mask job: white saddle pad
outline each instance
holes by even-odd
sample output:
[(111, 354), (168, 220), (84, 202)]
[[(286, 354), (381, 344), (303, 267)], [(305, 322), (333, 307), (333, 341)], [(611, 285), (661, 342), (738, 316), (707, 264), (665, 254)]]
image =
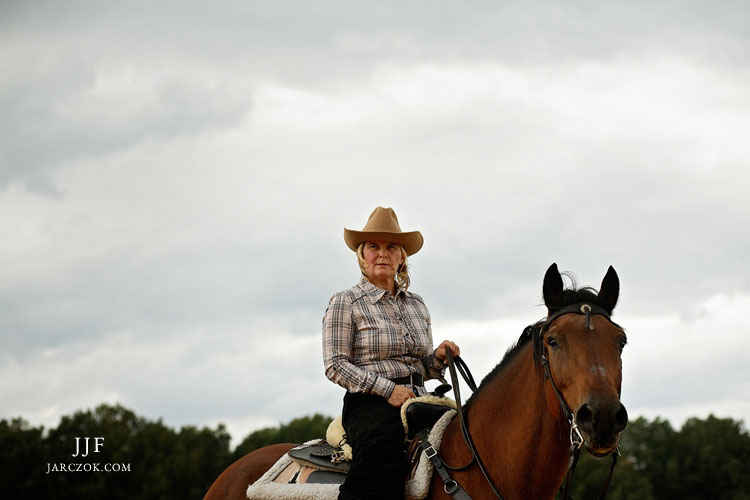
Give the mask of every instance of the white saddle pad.
[[(288, 484), (273, 482), (277, 477), (292, 461), (288, 454), (284, 454), (267, 472), (247, 489), (247, 497), (251, 500), (336, 500), (339, 492), (339, 484), (318, 484), (314, 483)], [(413, 479), (406, 481), (405, 486), (405, 492), (407, 500), (422, 500), (428, 495), (433, 470), (433, 466), (423, 453)], [(442, 440), (443, 433), (456, 414), (456, 410), (449, 410), (438, 421), (429, 434), (429, 440), (435, 449), (439, 450)]]

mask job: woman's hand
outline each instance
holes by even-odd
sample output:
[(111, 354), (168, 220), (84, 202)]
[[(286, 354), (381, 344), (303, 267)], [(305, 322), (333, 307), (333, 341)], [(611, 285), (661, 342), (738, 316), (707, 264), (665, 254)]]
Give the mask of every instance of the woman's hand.
[(450, 350), (451, 354), (454, 358), (460, 354), (460, 350), (457, 344), (453, 342), (448, 340), (444, 340), (437, 348), (435, 351), (436, 357), (444, 364), (446, 364), (447, 354), (446, 350)]
[(416, 397), (413, 391), (407, 387), (402, 385), (396, 385), (393, 391), (387, 401), (391, 405), (399, 409), (405, 401), (411, 398)]

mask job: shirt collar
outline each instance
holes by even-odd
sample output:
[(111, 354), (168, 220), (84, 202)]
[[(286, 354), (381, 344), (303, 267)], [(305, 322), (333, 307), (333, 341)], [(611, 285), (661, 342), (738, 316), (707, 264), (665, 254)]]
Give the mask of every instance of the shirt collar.
[[(379, 300), (389, 292), (383, 289), (378, 287), (370, 282), (367, 277), (363, 275), (360, 280), (359, 286), (363, 291), (371, 300), (373, 303)], [(406, 291), (402, 288), (398, 287), (396, 291), (396, 297), (397, 297)]]

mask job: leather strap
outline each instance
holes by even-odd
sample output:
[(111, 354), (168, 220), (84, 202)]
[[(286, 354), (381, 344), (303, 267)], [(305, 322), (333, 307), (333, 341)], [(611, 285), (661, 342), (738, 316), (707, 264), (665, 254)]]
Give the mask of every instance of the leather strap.
[(422, 374), (418, 373), (410, 373), (410, 375), (408, 376), (393, 378), (389, 379), (398, 385), (403, 385), (424, 386), (424, 378)]
[(460, 356), (456, 356), (453, 360), (456, 368), (472, 391), (476, 391), (477, 385), (467, 365)]
[(570, 305), (557, 310), (548, 315), (545, 324), (547, 326), (560, 316), (571, 313), (575, 314), (594, 315), (600, 315), (604, 316), (611, 321), (610, 313), (598, 305), (583, 302), (576, 304)]
[(444, 483), (444, 491), (456, 500), (473, 500), (466, 492), (456, 481), (451, 478), (449, 473), (440, 457), (438, 452), (434, 448), (428, 440), (423, 432), (418, 437), (424, 453), (426, 457), (430, 460), (433, 465), (434, 469), (438, 474)]
[[(466, 423), (462, 405), (458, 378), (456, 372), (456, 364), (450, 350), (446, 350), (446, 357), (453, 385), (454, 395), (461, 429), (464, 440), (472, 455), (472, 460), (469, 464), (458, 469), (468, 468), (475, 460), (492, 492), (500, 500), (504, 500), (497, 487), (492, 480), (483, 463), (474, 444)], [(473, 390), (477, 387), (470, 373), (466, 374), (462, 369), (462, 373), (468, 385), (474, 386)], [(467, 373), (468, 369), (462, 359), (460, 363), (464, 365)], [(456, 360), (461, 359), (457, 355)]]
[(607, 476), (602, 489), (600, 493), (599, 500), (604, 500), (606, 496), (613, 474), (618, 458), (620, 452), (619, 447), (612, 455), (612, 462)]

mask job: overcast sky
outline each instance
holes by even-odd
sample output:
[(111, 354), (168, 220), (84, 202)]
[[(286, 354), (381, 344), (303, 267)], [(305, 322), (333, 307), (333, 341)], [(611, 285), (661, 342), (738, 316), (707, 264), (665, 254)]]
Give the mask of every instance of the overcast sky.
[(456, 340), (477, 379), (489, 372), (527, 325), (543, 317), (540, 283), (551, 262), (597, 288), (609, 264), (619, 272), (623, 292), (614, 318), (628, 330), (622, 399), (632, 416), (666, 417), (676, 426), (692, 415), (750, 419), (750, 371), (745, 350), (750, 294), (748, 216), (750, 101), (750, 13), (746, 2), (356, 2), (252, 2), (226, 0), (217, 2), (0, 2), (0, 342), (0, 418), (22, 416), (36, 425), (57, 426), (60, 416), (109, 401), (174, 426), (227, 424), (235, 443), (252, 430), (315, 412), (338, 414), (343, 390), (324, 378), (320, 342), (321, 319), (330, 296), (358, 281), (356, 258), (343, 242), (343, 227), (361, 229), (374, 206), (394, 206), (404, 230), (421, 230), (426, 245), (412, 260), (412, 290), (423, 296), (432, 313), (435, 340)]

